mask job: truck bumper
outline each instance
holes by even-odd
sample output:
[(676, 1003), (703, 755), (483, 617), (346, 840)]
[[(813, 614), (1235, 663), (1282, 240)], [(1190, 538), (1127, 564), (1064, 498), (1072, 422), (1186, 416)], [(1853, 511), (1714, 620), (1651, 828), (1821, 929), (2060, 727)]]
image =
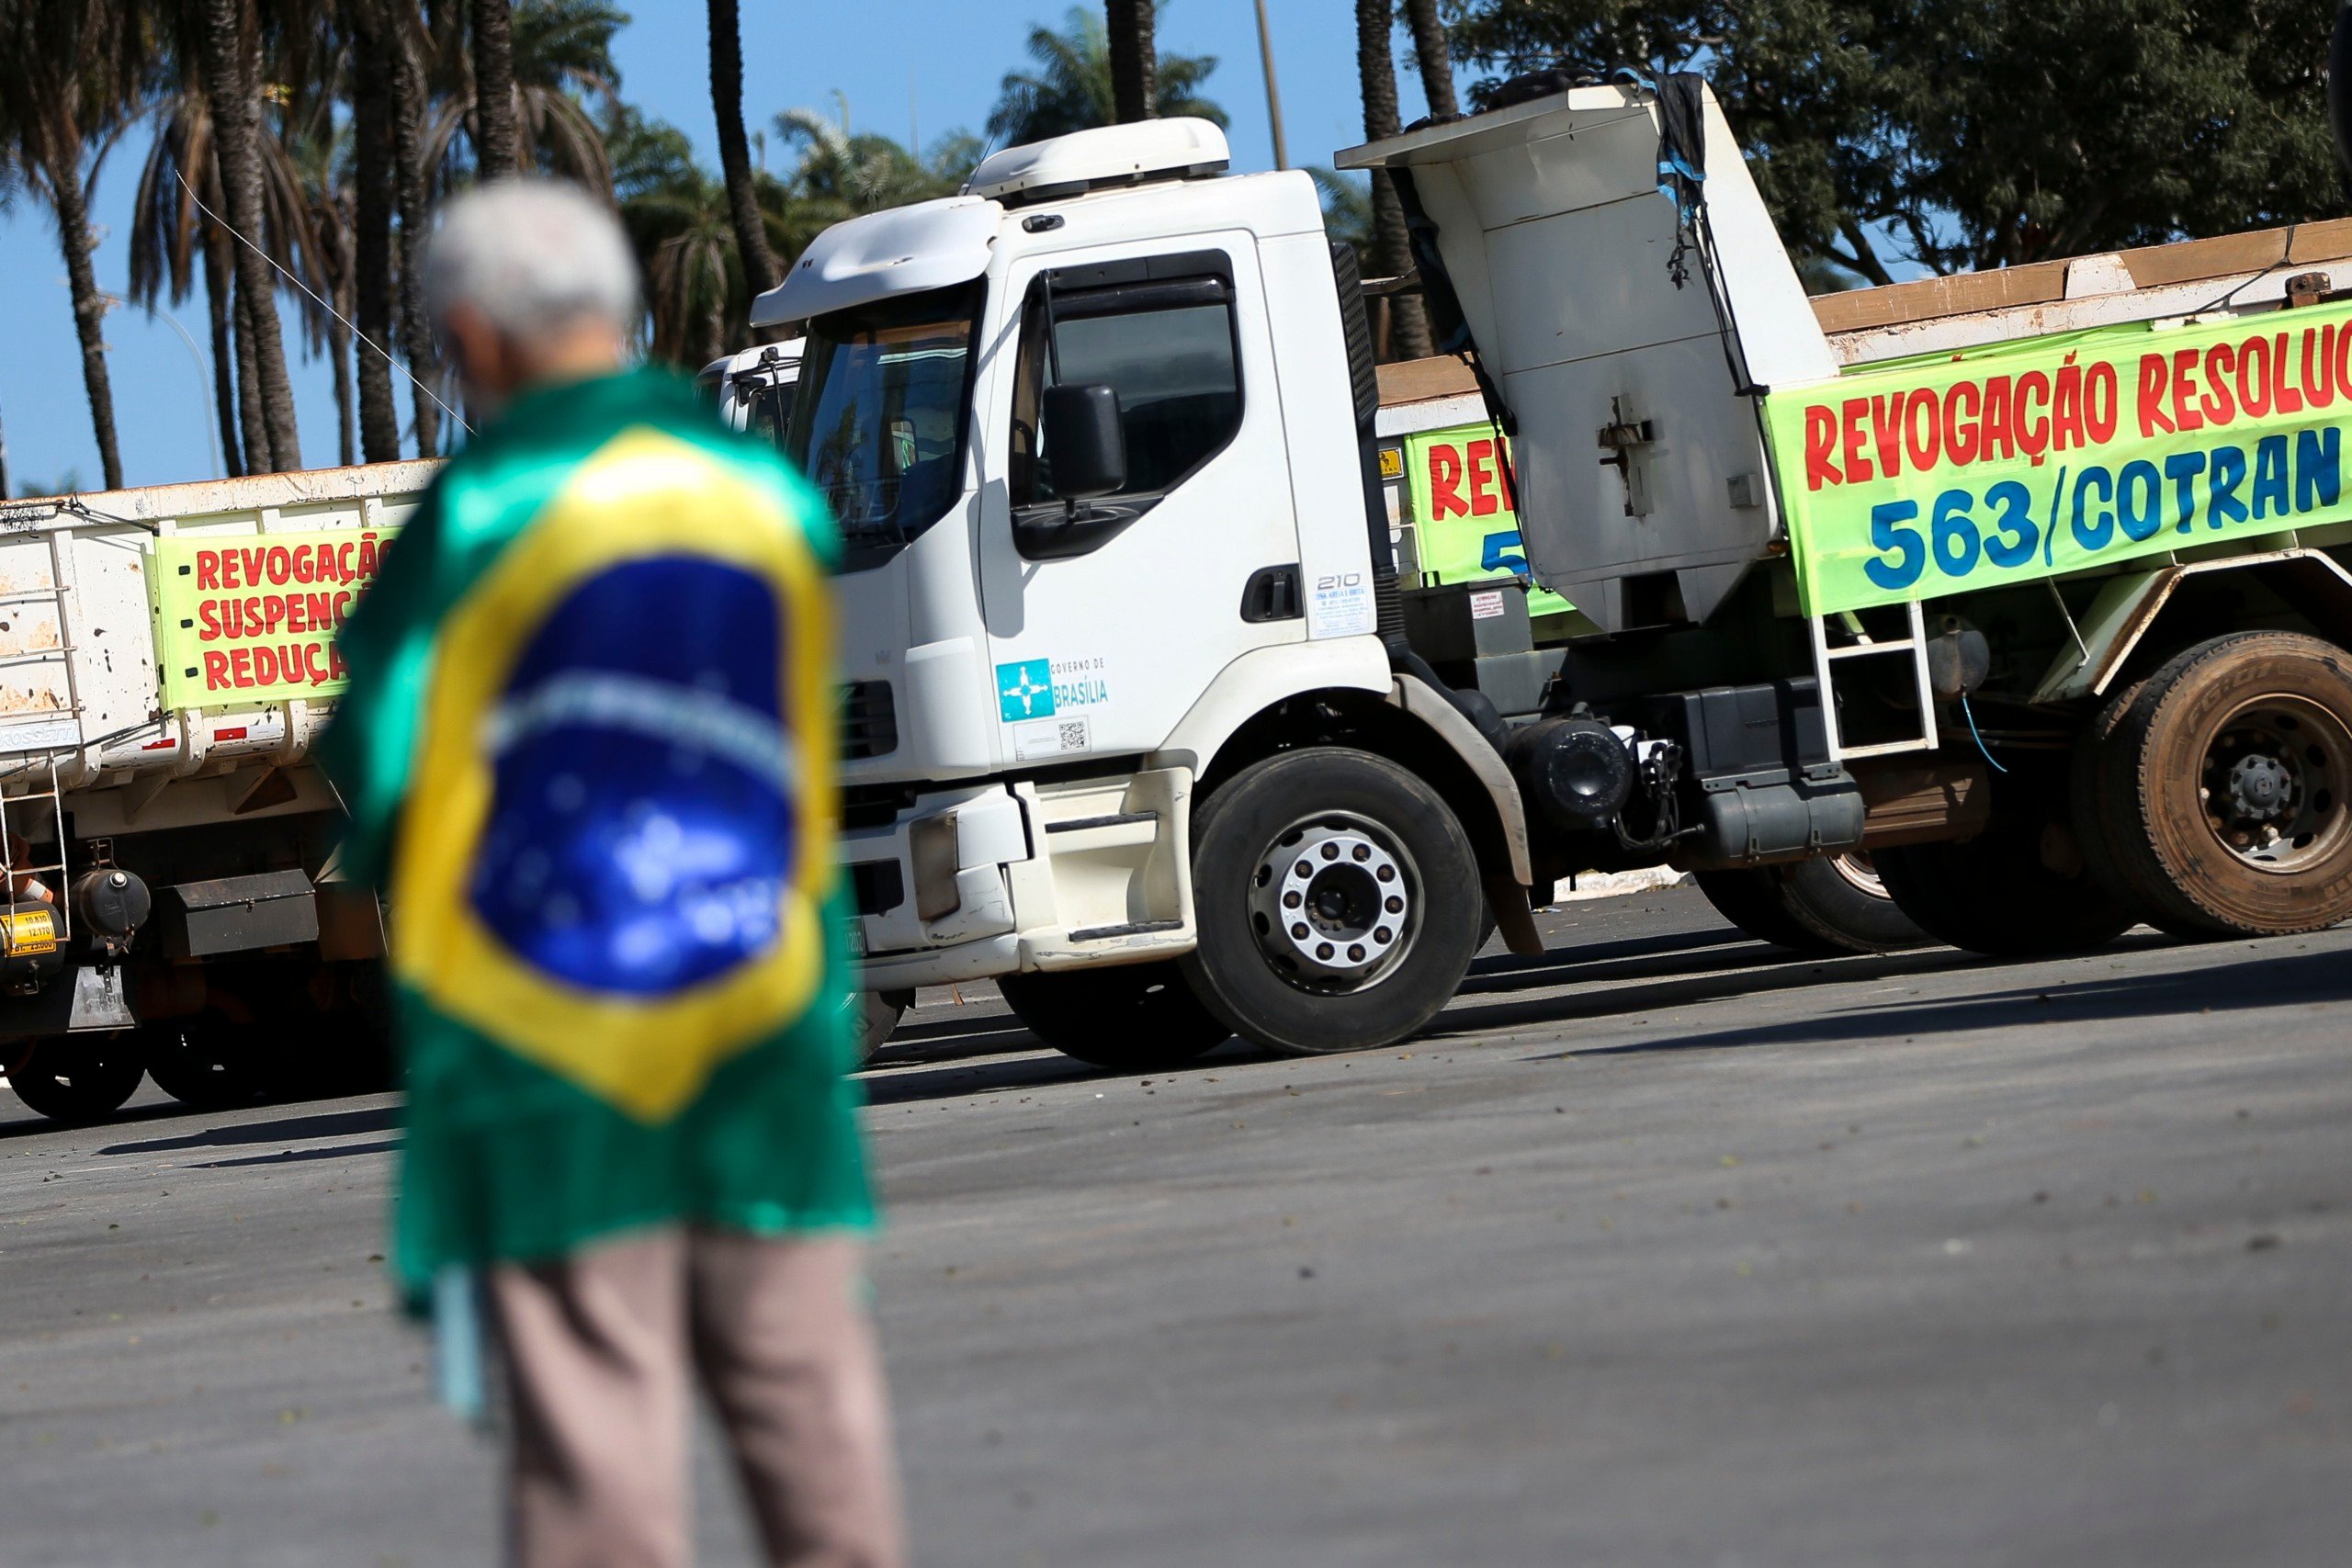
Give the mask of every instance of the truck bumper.
[(1189, 864), (1190, 770), (1180, 768), (1063, 783), (970, 786), (920, 795), (889, 823), (844, 831), (841, 849), (854, 897), (862, 987), (882, 990), (946, 984), (1011, 973), (1142, 962), (1188, 952), (1195, 941)]

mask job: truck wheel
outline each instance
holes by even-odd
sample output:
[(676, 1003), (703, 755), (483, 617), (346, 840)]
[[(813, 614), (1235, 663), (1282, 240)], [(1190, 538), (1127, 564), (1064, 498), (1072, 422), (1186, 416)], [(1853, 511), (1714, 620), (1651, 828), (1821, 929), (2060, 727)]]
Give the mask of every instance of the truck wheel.
[(1249, 766), (1212, 795), (1193, 818), (1193, 875), (1200, 942), (1180, 963), (1202, 1000), (1246, 1039), (1281, 1051), (1313, 1054), (1375, 1047), (1405, 1038), (1424, 1026), (1454, 995), (1476, 947), (1482, 897), (1475, 852), (1450, 808), (1424, 782), (1383, 758), (1353, 750), (1311, 747)]
[(2066, 819), (2063, 769), (2035, 769), (2030, 773), (2017, 761), (2008, 774), (1995, 776), (1989, 825), (1973, 838), (1878, 851), (1872, 862), (1897, 908), (1931, 937), (1967, 951), (1996, 956), (2040, 956), (2087, 950), (2109, 942), (2136, 921), (2137, 914), (2115, 900), (2089, 870), (2085, 853)]
[(854, 1064), (859, 1066), (866, 1065), (893, 1034), (903, 1014), (912, 1001), (912, 990), (901, 989), (888, 991), (853, 990), (842, 1004), (854, 1037)]
[(1894, 904), (1868, 852), (1851, 852), (1749, 870), (1699, 872), (1695, 875), (1702, 893), (1726, 919), (1756, 938), (1804, 954), (1824, 955), (1881, 953), (1918, 946), (1931, 939)]
[(105, 1120), (120, 1108), (139, 1087), (144, 1069), (132, 1031), (54, 1037), (38, 1042), (9, 1067), (8, 1083), (27, 1107), (53, 1121), (72, 1125)]
[(1122, 1072), (1159, 1071), (1189, 1062), (1229, 1038), (1233, 1032), (1202, 1006), (1175, 961), (1163, 961), (1106, 968), (1001, 976), (996, 982), (1001, 994), (1021, 1021), (1044, 1043), (1080, 1061)]
[(211, 1110), (254, 1103), (265, 1098), (265, 1075), (250, 1043), (251, 1033), (215, 1010), (187, 1018), (165, 1020), (144, 1025), (135, 1033), (146, 1070), (162, 1091), (191, 1108)]
[(2092, 794), (2081, 809), (2097, 815), (2102, 831), (2085, 836), (2108, 879), (2162, 929), (2190, 935), (2274, 935), (2324, 929), (2352, 916), (2352, 654), (2312, 637), (2279, 632), (2251, 632), (2213, 638), (2184, 651), (2109, 706), (2086, 743)]

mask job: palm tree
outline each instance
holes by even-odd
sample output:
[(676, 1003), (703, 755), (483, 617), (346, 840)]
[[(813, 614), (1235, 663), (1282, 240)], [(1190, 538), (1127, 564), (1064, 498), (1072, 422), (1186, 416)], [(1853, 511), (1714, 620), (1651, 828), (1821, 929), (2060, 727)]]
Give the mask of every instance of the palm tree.
[[(1001, 83), (1000, 98), (986, 125), (989, 135), (1004, 144), (1020, 144), (1118, 122), (1107, 35), (1102, 20), (1085, 8), (1072, 7), (1059, 32), (1041, 25), (1032, 28), (1026, 43), (1034, 69), (1006, 73)], [(1217, 64), (1216, 57), (1169, 55), (1156, 60), (1156, 97), (1159, 115), (1204, 118), (1222, 127), (1228, 123), (1225, 111), (1198, 92)]]
[(356, 368), (360, 443), (364, 458), (370, 463), (396, 459), (401, 456), (400, 428), (390, 365), (384, 355), (393, 344), (392, 212), (397, 199), (391, 138), (392, 56), (386, 36), (390, 23), (379, 0), (345, 0), (345, 11), (352, 39), (353, 58), (350, 75), (353, 280), (353, 317), (360, 338)]
[(1328, 167), (1309, 166), (1306, 171), (1317, 186), (1321, 202), (1327, 233), (1332, 241), (1349, 245), (1355, 252), (1360, 276), (1375, 276), (1371, 270), (1374, 223), (1373, 204), (1368, 184)]
[(88, 204), (99, 166), (114, 138), (133, 117), (142, 86), (142, 42), (121, 7), (100, 0), (0, 0), (0, 147), (27, 192), (48, 206), (57, 226), (82, 353), (84, 379), (107, 488), (119, 488), (122, 473), (103, 336), (103, 320), (110, 302), (96, 283)]
[(652, 357), (695, 368), (737, 344), (729, 323), (747, 320), (750, 296), (736, 251), (731, 213), (723, 186), (696, 165), (684, 133), (625, 105), (613, 105), (605, 113), (605, 140), (615, 164), (615, 186), (623, 221), (647, 276)]
[(153, 111), (157, 129), (134, 194), (129, 254), (130, 298), (153, 311), (164, 295), (175, 305), (191, 293), (199, 264), (206, 292), (217, 418), (225, 469), (232, 478), (245, 472), (235, 381), (238, 361), (232, 300), (235, 263), (228, 248), (234, 243), (223, 227), (203, 215), (202, 207), (220, 212), (224, 202), (213, 153), (209, 109), (191, 71), (187, 85), (160, 97)]
[[(265, 215), (264, 155), (260, 143), (258, 69), (243, 29), (239, 0), (203, 0), (202, 54), (205, 88), (211, 112), (215, 157), (220, 166), (226, 220), (236, 232), (252, 237), (262, 233)], [(234, 249), (241, 321), (250, 324), (267, 448), (265, 454), (246, 453), (249, 468), (276, 469), (300, 466), (300, 446), (268, 259), (252, 244), (240, 243)]]
[(390, 147), (399, 223), (400, 335), (412, 385), (413, 429), (419, 457), (432, 456), (439, 446), (440, 412), (429, 388), (437, 376), (430, 329), (424, 316), (421, 284), (423, 252), (430, 222), (432, 190), (424, 124), (430, 102), (421, 51), (426, 41), (415, 9), (409, 5), (386, 5), (383, 45), (390, 59)]
[(882, 134), (851, 132), (847, 101), (837, 93), (835, 117), (807, 107), (786, 110), (775, 118), (775, 130), (788, 143), (800, 143), (799, 158), (786, 182), (792, 212), (805, 222), (818, 218), (828, 223), (850, 217), (956, 194), (978, 161), (982, 148), (976, 139), (959, 131), (942, 139), (925, 156)]
[[(610, 161), (588, 101), (611, 102), (617, 91), (620, 74), (611, 54), (612, 38), (629, 18), (605, 0), (526, 0), (512, 12), (511, 96), (517, 131), (515, 166), (568, 177), (593, 192), (608, 192), (614, 183)], [(441, 188), (447, 190), (461, 173), (453, 154), (460, 130), (476, 136), (477, 169), (490, 166), (480, 154), (475, 64), (454, 27), (445, 26), (429, 40), (426, 57), (434, 62), (430, 84), (439, 105), (427, 130), (424, 156)]]
[(1111, 73), (1115, 118), (1121, 124), (1152, 118), (1156, 112), (1156, 0), (1105, 0), (1107, 57)]
[(516, 86), (514, 63), (513, 16), (508, 0), (471, 0), (472, 53), (475, 81), (475, 121), (478, 178), (486, 180), (513, 173), (522, 166), (516, 115)]
[(755, 191), (742, 115), (742, 67), (739, 14), (736, 0), (708, 0), (709, 72), (722, 171), (739, 255), (753, 293), (763, 293), (775, 287), (782, 274), (768, 246)]
[(1414, 40), (1418, 68), (1430, 115), (1448, 118), (1459, 114), (1447, 34), (1438, 9), (1438, 0), (1404, 0), (1402, 8)]
[[(1359, 68), (1367, 141), (1395, 136), (1399, 129), (1397, 90), (1391, 51), (1394, 24), (1391, 0), (1356, 0)], [(1371, 185), (1374, 217), (1374, 260), (1381, 276), (1402, 278), (1413, 266), (1403, 209), (1387, 170), (1374, 169)], [(1419, 299), (1401, 295), (1390, 298), (1385, 356), (1392, 358), (1426, 357), (1431, 351), (1425, 316)]]

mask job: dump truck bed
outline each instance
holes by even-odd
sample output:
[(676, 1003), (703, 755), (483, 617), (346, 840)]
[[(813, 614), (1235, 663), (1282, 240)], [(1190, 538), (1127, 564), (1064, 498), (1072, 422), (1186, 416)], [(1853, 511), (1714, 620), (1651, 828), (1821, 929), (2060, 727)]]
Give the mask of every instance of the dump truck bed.
[[(399, 525), (409, 515), (439, 465), (411, 461), (15, 501), (0, 504), (0, 788), (12, 795), (47, 787), (51, 770), (68, 795), (133, 788), (130, 795), (85, 803), (119, 828), (230, 814), (241, 804), (227, 777), (301, 762), (341, 687), (328, 637)], [(161, 808), (161, 797), (175, 786), (206, 798)]]

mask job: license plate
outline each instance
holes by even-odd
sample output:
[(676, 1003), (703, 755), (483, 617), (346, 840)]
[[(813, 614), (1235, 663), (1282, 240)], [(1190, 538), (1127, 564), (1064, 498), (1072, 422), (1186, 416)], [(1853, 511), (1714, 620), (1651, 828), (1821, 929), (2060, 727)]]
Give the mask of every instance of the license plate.
[(30, 955), (54, 953), (58, 946), (54, 916), (51, 910), (41, 908), (11, 911), (0, 916), (0, 942), (8, 955)]

